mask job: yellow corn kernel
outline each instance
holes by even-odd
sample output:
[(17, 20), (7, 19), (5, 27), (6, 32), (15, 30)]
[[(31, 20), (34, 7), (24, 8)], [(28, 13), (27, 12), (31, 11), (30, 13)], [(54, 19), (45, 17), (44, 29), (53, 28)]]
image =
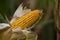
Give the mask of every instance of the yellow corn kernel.
[(28, 28), (29, 27), (35, 23), (39, 18), (41, 14), (41, 11), (39, 10), (34, 10), (24, 15), (12, 23), (11, 24), (12, 27), (10, 28), (15, 29), (19, 27), (22, 29)]

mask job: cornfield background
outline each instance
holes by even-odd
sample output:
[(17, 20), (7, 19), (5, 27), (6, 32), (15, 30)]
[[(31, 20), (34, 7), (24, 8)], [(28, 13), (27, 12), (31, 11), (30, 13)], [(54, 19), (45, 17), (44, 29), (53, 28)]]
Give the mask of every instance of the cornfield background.
[[(30, 29), (33, 31), (37, 32), (38, 36), (39, 34), (38, 40), (56, 40), (56, 36), (57, 28), (56, 29), (57, 25), (55, 25), (57, 22), (58, 21), (60, 20), (59, 17), (58, 11), (59, 13), (58, 9), (60, 9), (56, 7), (58, 7), (58, 2), (59, 0), (4, 0), (0, 0), (0, 23), (8, 22), (7, 21), (5, 17), (6, 15), (8, 17), (9, 21), (11, 20), (12, 16), (19, 5), (23, 2), (24, 2), (24, 6), (27, 6), (28, 8), (31, 8), (32, 10), (36, 9), (43, 10), (43, 16), (41, 20), (39, 20), (39, 21), (34, 28)], [(28, 6), (29, 1), (31, 1), (31, 2), (29, 7)], [(58, 27), (60, 26), (58, 23)], [(36, 4), (33, 4), (34, 3)], [(33, 7), (33, 5), (34, 5), (34, 6)], [(59, 23), (60, 23), (60, 22), (59, 21)]]

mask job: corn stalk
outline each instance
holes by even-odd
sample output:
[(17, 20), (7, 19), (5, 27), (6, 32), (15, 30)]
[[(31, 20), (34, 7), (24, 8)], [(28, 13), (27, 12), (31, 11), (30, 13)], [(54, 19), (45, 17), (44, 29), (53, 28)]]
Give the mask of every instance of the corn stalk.
[(55, 0), (56, 5), (55, 3), (54, 13), (55, 23), (58, 30), (60, 30), (60, 18), (59, 9), (58, 5), (59, 7), (58, 1), (59, 3), (59, 0)]

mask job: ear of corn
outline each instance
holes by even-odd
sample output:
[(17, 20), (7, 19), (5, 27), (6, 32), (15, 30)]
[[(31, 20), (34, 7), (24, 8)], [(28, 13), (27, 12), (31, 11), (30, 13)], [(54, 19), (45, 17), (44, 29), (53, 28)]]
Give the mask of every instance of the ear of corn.
[(21, 29), (24, 29), (29, 27), (35, 23), (39, 18), (41, 14), (42, 13), (38, 10), (33, 10), (35, 11), (32, 11), (24, 15), (20, 18), (15, 21), (11, 24), (12, 28), (13, 29), (17, 29), (15, 28), (21, 27)]

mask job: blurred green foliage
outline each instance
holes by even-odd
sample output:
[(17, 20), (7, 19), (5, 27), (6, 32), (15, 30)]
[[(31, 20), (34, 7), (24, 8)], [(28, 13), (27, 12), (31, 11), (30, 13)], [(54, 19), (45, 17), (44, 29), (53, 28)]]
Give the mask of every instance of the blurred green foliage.
[[(22, 1), (20, 0), (0, 0), (0, 15), (1, 13), (6, 22), (5, 15), (7, 16), (9, 20), (13, 17), (12, 16), (17, 8), (20, 4)], [(4, 20), (3, 19), (0, 21), (0, 22)], [(1, 18), (0, 17), (0, 19), (1, 19)]]
[[(51, 20), (53, 20), (53, 22), (48, 23), (46, 22), (45, 26), (44, 24), (44, 30), (43, 28), (41, 38), (39, 36), (40, 39), (38, 40), (42, 39), (40, 40), (55, 40), (56, 38), (56, 32), (54, 23), (54, 17), (53, 13), (54, 15), (54, 10), (55, 0), (49, 0), (50, 6), (51, 9), (49, 10), (51, 10), (49, 19), (47, 21)], [(38, 8), (40, 9), (47, 10), (46, 8), (47, 0), (39, 0), (38, 6), (39, 4)], [(39, 24), (40, 26), (42, 22), (43, 24), (45, 20), (46, 21), (46, 18), (44, 18), (46, 14), (44, 16), (37, 25), (38, 26)], [(49, 16), (48, 14), (47, 18)]]

